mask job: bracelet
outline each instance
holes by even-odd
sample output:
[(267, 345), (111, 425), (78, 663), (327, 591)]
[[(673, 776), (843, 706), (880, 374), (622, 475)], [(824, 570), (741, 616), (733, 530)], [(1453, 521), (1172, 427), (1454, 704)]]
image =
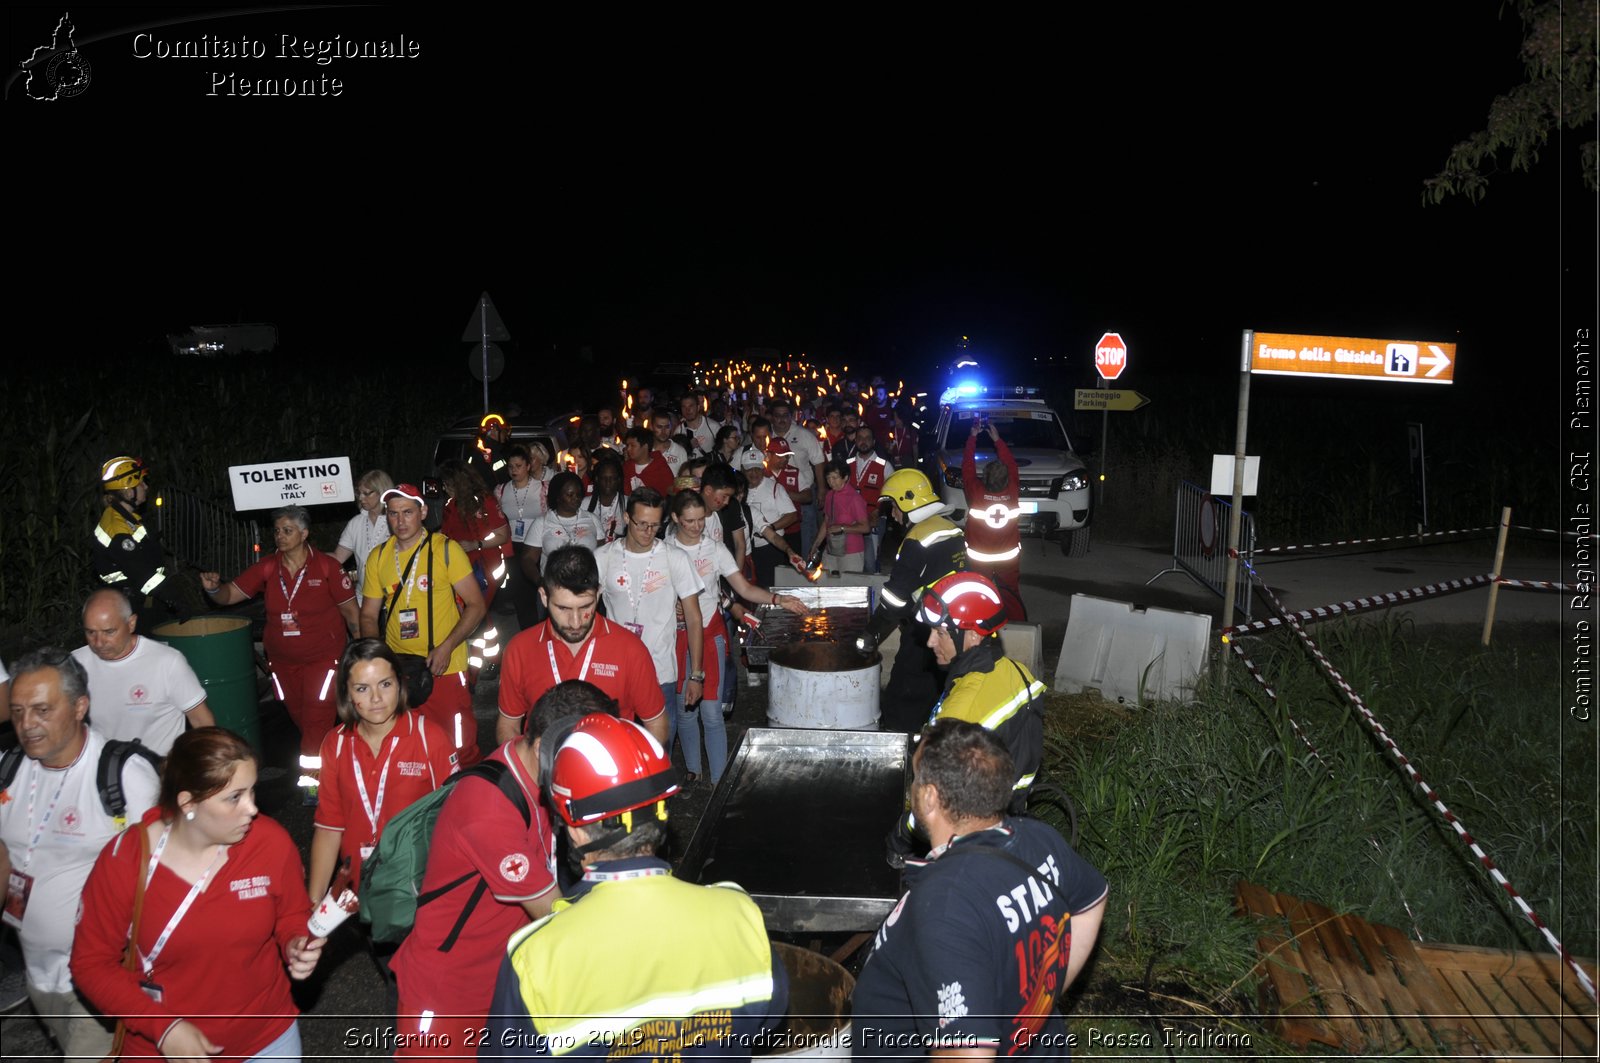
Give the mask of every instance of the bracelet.
[(214, 597), (221, 593), (221, 584), (216, 589), (203, 589), (207, 596)]

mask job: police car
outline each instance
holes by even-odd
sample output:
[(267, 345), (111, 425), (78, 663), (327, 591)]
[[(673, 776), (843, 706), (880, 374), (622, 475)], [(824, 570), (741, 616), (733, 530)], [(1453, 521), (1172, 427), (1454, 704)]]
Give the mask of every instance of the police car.
[(945, 503), (953, 508), (949, 518), (959, 523), (966, 519), (966, 502), (962, 479), (964, 449), (975, 419), (981, 427), (975, 458), (979, 466), (996, 457), (984, 425), (993, 425), (1012, 453), (1018, 469), (1022, 532), (1058, 537), (1064, 553), (1074, 557), (1088, 553), (1091, 479), (1084, 463), (1073, 450), (1060, 417), (1040, 396), (1039, 388), (1013, 386), (999, 387), (967, 383), (949, 386), (942, 395), (928, 470)]

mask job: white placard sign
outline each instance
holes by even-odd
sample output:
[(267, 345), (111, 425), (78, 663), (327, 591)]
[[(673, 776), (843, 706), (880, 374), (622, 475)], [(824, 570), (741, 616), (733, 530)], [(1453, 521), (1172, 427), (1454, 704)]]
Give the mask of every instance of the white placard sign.
[[(1209, 490), (1213, 496), (1228, 499), (1232, 498), (1235, 457), (1233, 454), (1213, 454)], [(1257, 495), (1257, 484), (1260, 456), (1246, 456), (1245, 461), (1243, 495), (1252, 496)]]
[(288, 505), (312, 505), (356, 501), (348, 456), (339, 456), (228, 467), (228, 476), (236, 510), (240, 512), (276, 508)]

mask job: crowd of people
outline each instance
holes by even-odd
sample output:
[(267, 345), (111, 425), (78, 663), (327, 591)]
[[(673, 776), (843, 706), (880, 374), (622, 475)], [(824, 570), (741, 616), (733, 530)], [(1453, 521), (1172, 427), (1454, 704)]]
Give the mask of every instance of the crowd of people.
[[(126, 455), (105, 463), (97, 570), (105, 585), (83, 604), (84, 647), (70, 654), (46, 647), (0, 671), (21, 751), (0, 761), (0, 866), (8, 881), (5, 922), (18, 930), (32, 1003), (67, 1056), (162, 1055), (170, 1059), (299, 1058), (300, 1037), (289, 983), (314, 971), (327, 938), (307, 926), (315, 902), (359, 885), (393, 818), (446, 785), (410, 931), (398, 944), (365, 937), (394, 1020), (389, 1048), (397, 1056), (748, 1056), (752, 1036), (783, 1021), (789, 980), (752, 901), (735, 888), (677, 882), (662, 854), (670, 797), (723, 776), (740, 619), (763, 606), (805, 614), (804, 600), (772, 589), (779, 568), (889, 574), (859, 651), (895, 656), (882, 725), (920, 735), (903, 817), (890, 826), (885, 855), (911, 889), (875, 939), (856, 990), (857, 1057), (900, 1057), (948, 1047), (995, 1055), (1049, 1039), (1062, 1022), (1054, 1005), (1093, 949), (1107, 885), (1055, 832), (1023, 815), (1041, 753), (1042, 685), (1002, 651), (998, 632), (1021, 611), (1014, 572), (968, 572), (966, 539), (919, 468), (909, 410), (880, 380), (812, 398), (744, 390), (730, 373), (725, 387), (666, 398), (639, 387), (616, 409), (579, 413), (565, 432), (524, 441), (503, 417), (486, 416), (471, 457), (436, 469), (443, 496), (372, 469), (357, 481), (359, 508), (330, 554), (312, 548), (309, 513), (292, 505), (272, 514), (275, 552), (238, 574), (201, 573), (200, 587), (216, 608), (263, 598), (272, 689), (300, 733), (299, 780), (315, 814), (307, 864), (285, 830), (255, 807), (258, 752), (217, 723), (184, 656), (143, 636), (149, 620), (190, 613), (142, 516), (147, 468)], [(499, 670), (495, 748), (480, 754), (471, 696), (480, 675)], [(503, 587), (513, 600), (518, 631), (502, 640), (488, 608)], [(659, 931), (613, 951), (601, 945), (641, 920)], [(967, 489), (1003, 494), (1008, 483), (992, 474)], [(656, 1051), (623, 1037), (647, 1027)], [(1027, 894), (1021, 915), (998, 901)]]

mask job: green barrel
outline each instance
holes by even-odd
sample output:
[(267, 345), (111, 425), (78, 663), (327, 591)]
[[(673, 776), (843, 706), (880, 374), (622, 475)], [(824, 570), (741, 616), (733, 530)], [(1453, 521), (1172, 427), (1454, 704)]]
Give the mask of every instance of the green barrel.
[(240, 735), (259, 753), (261, 748), (254, 652), (250, 620), (240, 617), (201, 617), (181, 623), (170, 622), (156, 628), (152, 635), (182, 653), (206, 689), (208, 703), (217, 724)]

